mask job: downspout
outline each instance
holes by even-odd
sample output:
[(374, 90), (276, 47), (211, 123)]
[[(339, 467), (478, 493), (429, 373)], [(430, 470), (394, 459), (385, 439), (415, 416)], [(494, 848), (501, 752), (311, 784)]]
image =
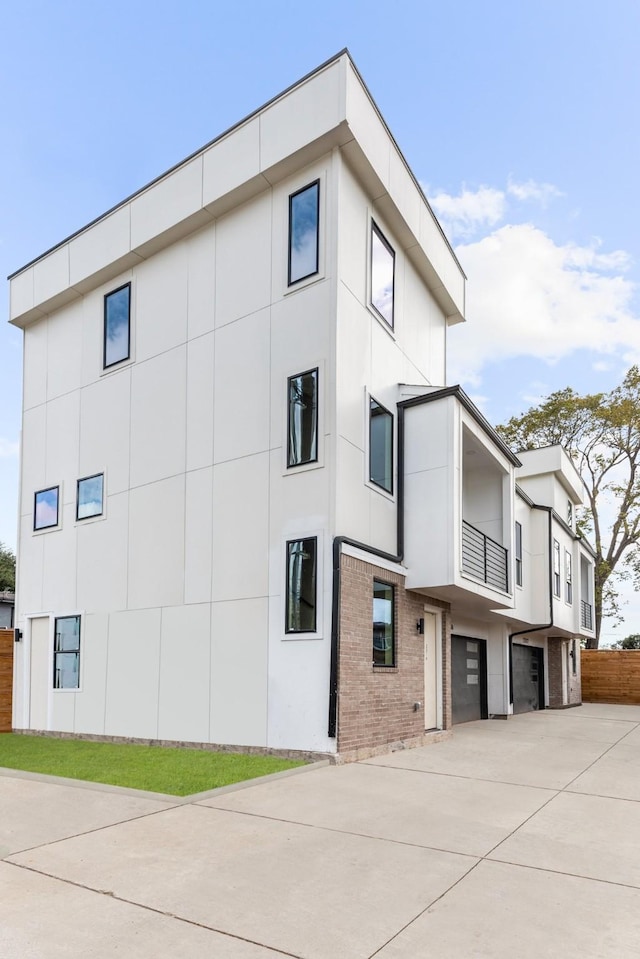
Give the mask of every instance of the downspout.
[(357, 548), (392, 563), (401, 563), (404, 556), (404, 408), (399, 406), (397, 424), (398, 435), (397, 444), (398, 451), (397, 460), (398, 465), (397, 482), (397, 517), (396, 521), (397, 537), (397, 553), (394, 555), (358, 541), (346, 536), (336, 536), (333, 541), (332, 611), (331, 630), (330, 680), (328, 723), (328, 738), (335, 738), (337, 733), (337, 712), (339, 669), (339, 636), (341, 575), (340, 564), (341, 549), (344, 544)]
[(548, 629), (554, 626), (553, 615), (553, 567), (552, 562), (553, 546), (552, 523), (552, 508), (535, 504), (531, 504), (533, 509), (547, 512), (548, 516), (548, 553), (549, 557), (548, 572), (549, 604), (549, 621), (548, 623), (516, 631), (509, 634), (509, 688), (510, 704), (513, 705), (513, 659), (512, 655), (513, 637), (528, 633)]

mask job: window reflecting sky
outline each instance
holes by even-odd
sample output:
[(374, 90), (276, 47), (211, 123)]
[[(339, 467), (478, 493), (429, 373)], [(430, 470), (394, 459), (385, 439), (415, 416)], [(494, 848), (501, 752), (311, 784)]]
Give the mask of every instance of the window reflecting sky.
[(304, 190), (292, 196), (290, 202), (290, 269), (289, 282), (292, 283), (318, 272), (318, 210), (319, 184), (315, 183)]

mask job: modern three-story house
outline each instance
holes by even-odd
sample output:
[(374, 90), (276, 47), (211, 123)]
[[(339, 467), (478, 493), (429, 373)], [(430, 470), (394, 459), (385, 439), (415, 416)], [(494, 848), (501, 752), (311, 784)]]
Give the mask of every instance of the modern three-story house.
[[(21, 642), (15, 646), (14, 727), (89, 735), (220, 744), (357, 755), (446, 733), (455, 722), (580, 700), (575, 639), (593, 629), (584, 611), (592, 601), (593, 558), (568, 515), (583, 498), (575, 471), (561, 450), (514, 456), (460, 388), (446, 385), (445, 350), (448, 326), (464, 321), (464, 272), (346, 50), (187, 159), (10, 277), (11, 322), (24, 329), (24, 384), (17, 606)], [(559, 547), (560, 593), (556, 594), (556, 541)]]

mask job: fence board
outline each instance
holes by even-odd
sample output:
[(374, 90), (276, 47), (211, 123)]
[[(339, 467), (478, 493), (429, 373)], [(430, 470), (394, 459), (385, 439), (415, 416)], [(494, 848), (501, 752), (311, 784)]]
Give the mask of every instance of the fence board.
[(581, 656), (582, 701), (588, 703), (640, 704), (640, 650), (583, 650)]
[(13, 629), (0, 629), (0, 732), (10, 732), (12, 728), (12, 699), (13, 677), (13, 659), (14, 633)]

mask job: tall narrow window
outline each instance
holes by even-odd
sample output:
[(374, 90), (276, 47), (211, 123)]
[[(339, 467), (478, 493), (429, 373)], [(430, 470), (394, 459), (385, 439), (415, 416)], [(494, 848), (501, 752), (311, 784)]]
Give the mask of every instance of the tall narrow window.
[(378, 314), (393, 328), (394, 324), (394, 279), (395, 257), (394, 251), (374, 222), (372, 220), (371, 243), (371, 304)]
[(287, 588), (286, 611), (286, 633), (316, 632), (316, 584), (317, 580), (316, 569), (317, 537), (287, 542)]
[(35, 492), (34, 503), (34, 530), (40, 530), (58, 526), (59, 518), (59, 486)]
[(130, 298), (131, 284), (129, 283), (105, 295), (104, 300), (104, 344), (103, 367), (107, 368), (130, 357)]
[(371, 397), (370, 402), (370, 426), (369, 445), (370, 481), (391, 493), (393, 492), (393, 418), (392, 414)]
[(79, 520), (101, 515), (103, 511), (103, 488), (104, 478), (102, 473), (77, 480), (77, 494), (76, 519)]
[(289, 196), (289, 246), (288, 269), (288, 284), (291, 285), (319, 272), (319, 180), (311, 184)]
[(567, 550), (565, 550), (565, 599), (568, 604), (572, 604), (572, 554)]
[(395, 626), (394, 603), (394, 586), (374, 579), (373, 586), (373, 666), (395, 666)]
[(573, 505), (571, 500), (567, 500), (567, 524), (573, 528)]
[(80, 624), (80, 615), (55, 618), (53, 688), (58, 689), (70, 689), (79, 687)]
[(558, 541), (554, 539), (553, 542), (553, 587), (554, 595), (558, 597), (561, 595), (560, 588), (560, 545)]
[(519, 522), (515, 522), (515, 571), (516, 585), (521, 586), (523, 585), (523, 580), (522, 543), (522, 526)]
[(287, 463), (288, 467), (296, 466), (317, 461), (318, 425), (318, 368), (310, 371), (290, 377), (288, 381), (288, 448)]

